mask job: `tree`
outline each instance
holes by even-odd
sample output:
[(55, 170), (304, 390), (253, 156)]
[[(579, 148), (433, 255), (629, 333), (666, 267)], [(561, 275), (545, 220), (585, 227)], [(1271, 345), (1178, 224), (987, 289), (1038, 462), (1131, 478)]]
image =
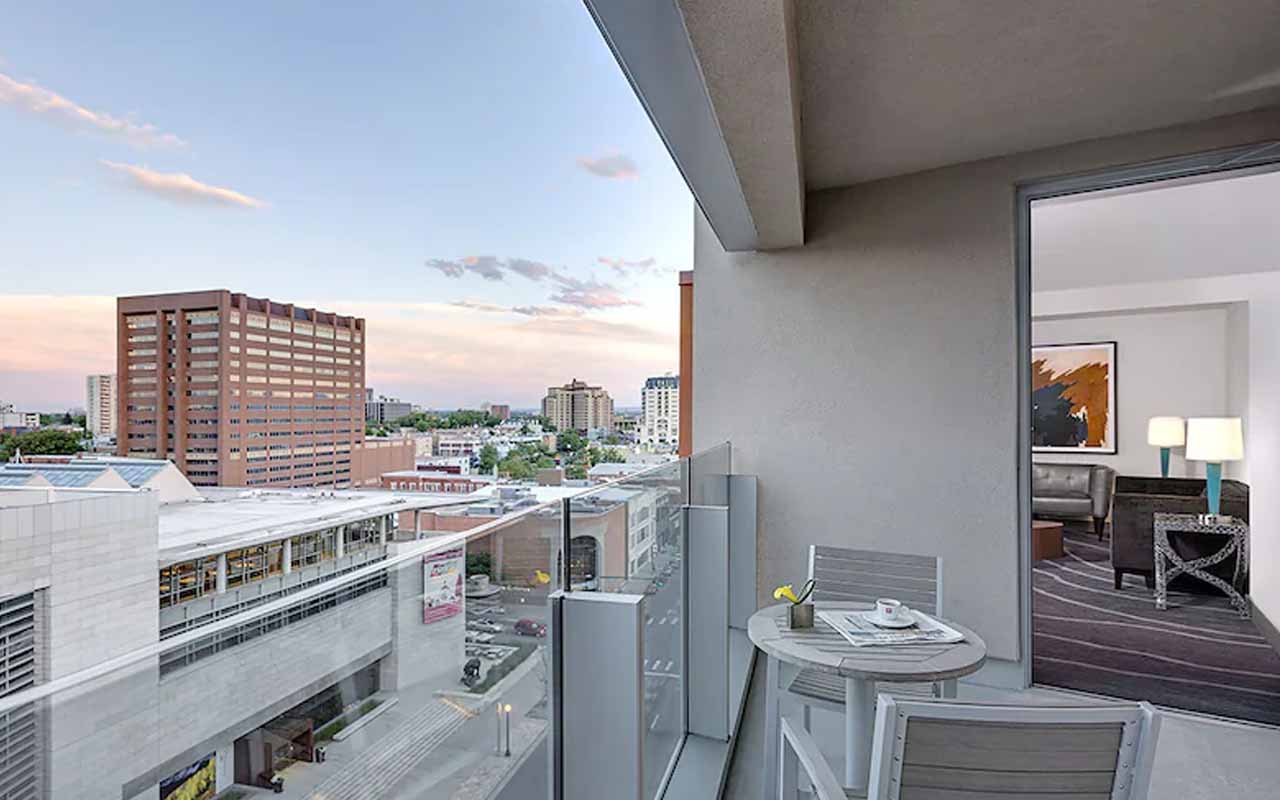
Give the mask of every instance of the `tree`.
[(595, 449), (591, 450), (592, 465), (600, 463), (626, 463), (627, 459), (626, 454), (622, 449), (605, 447), (607, 448)]
[(585, 441), (576, 431), (568, 430), (557, 434), (557, 449), (563, 452), (575, 452), (582, 449), (585, 445)]
[(587, 469), (580, 463), (573, 463), (566, 467), (565, 472), (566, 478), (575, 479), (585, 479), (587, 476)]
[(66, 431), (41, 429), (14, 435), (0, 433), (0, 461), (9, 461), (19, 449), (24, 454), (41, 454), (74, 455), (81, 451), (81, 438), (78, 434)]
[(484, 473), (491, 473), (498, 461), (498, 452), (495, 446), (491, 444), (485, 444), (481, 449), (479, 455), (479, 469)]
[(492, 558), (490, 553), (486, 552), (473, 552), (466, 555), (466, 575), (469, 577), (473, 575), (483, 574), (492, 577)]
[(498, 465), (499, 472), (506, 475), (514, 480), (525, 480), (533, 478), (536, 473), (535, 468), (522, 458), (515, 454), (511, 454), (506, 458), (501, 461)]

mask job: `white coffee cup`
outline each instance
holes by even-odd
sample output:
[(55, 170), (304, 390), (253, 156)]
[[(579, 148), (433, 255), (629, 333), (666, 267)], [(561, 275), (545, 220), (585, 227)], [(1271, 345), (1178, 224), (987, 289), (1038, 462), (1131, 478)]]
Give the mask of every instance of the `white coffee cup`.
[(889, 622), (899, 622), (906, 618), (907, 613), (907, 609), (899, 600), (888, 598), (881, 598), (876, 601), (876, 609), (877, 613), (882, 620)]

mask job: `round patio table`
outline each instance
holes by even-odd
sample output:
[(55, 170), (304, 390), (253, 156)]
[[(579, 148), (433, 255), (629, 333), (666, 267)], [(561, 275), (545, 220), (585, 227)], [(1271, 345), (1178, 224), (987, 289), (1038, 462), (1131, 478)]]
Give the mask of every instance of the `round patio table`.
[(888, 682), (911, 683), (949, 681), (976, 672), (985, 663), (987, 648), (982, 639), (966, 627), (944, 618), (937, 618), (966, 637), (959, 643), (854, 646), (817, 614), (823, 611), (870, 610), (871, 604), (855, 602), (820, 602), (815, 604), (814, 628), (791, 631), (787, 628), (787, 604), (772, 605), (756, 612), (748, 621), (748, 638), (768, 656), (765, 746), (765, 790), (769, 798), (776, 791), (780, 752), (779, 725), (779, 695), (803, 668), (840, 676), (845, 679), (845, 788), (865, 794), (868, 783), (876, 703), (876, 684)]

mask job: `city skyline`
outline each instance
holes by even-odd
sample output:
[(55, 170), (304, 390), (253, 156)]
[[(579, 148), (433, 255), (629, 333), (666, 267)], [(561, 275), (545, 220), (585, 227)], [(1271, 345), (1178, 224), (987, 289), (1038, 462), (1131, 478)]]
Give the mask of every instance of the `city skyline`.
[[(636, 405), (644, 378), (676, 368), (677, 272), (691, 262), (693, 203), (671, 160), (580, 3), (549, 4), (349, 11), (246, 7), (241, 15), (190, 7), (157, 15), (87, 8), (54, 20), (36, 9), (14, 12), (0, 36), (0, 146), (16, 155), (1, 209), (10, 223), (5, 256), (13, 268), (0, 307), (9, 324), (0, 334), (0, 395), (19, 406), (51, 409), (80, 405), (86, 374), (112, 372), (116, 296), (225, 288), (327, 308), (369, 320), (368, 381), (381, 391), (435, 407), (473, 407), (488, 399), (534, 408), (547, 387), (579, 372), (612, 389), (622, 405)], [(147, 46), (125, 48), (107, 32), (122, 26), (148, 31)], [(304, 29), (281, 40), (270, 32), (284, 24)], [(58, 56), (70, 47), (84, 56), (72, 62)]]

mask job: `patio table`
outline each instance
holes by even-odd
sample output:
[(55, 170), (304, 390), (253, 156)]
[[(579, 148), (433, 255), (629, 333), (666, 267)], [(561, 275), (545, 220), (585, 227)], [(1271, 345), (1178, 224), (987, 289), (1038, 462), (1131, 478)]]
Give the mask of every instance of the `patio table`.
[(987, 649), (983, 640), (967, 628), (947, 619), (937, 618), (965, 636), (964, 641), (950, 644), (917, 644), (855, 647), (816, 614), (822, 611), (870, 610), (871, 604), (854, 602), (816, 602), (815, 621), (812, 629), (792, 630), (787, 629), (787, 604), (772, 605), (756, 612), (748, 621), (748, 638), (767, 655), (766, 716), (764, 764), (766, 797), (774, 796), (778, 789), (780, 693), (802, 669), (813, 669), (845, 678), (845, 785), (848, 790), (865, 795), (869, 774), (876, 703), (876, 684), (888, 682), (934, 682), (958, 678), (976, 672), (985, 663)]

